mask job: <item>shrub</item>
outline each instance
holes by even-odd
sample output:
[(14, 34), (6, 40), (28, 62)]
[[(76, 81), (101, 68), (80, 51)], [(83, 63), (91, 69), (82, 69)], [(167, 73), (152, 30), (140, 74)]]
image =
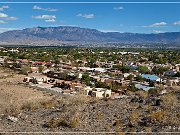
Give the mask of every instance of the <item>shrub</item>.
[(148, 94), (157, 94), (158, 93), (157, 89), (154, 89), (152, 88), (148, 90)]
[(55, 118), (53, 118), (49, 120), (45, 126), (51, 128), (56, 128), (60, 126), (67, 127), (69, 126), (65, 120), (57, 119)]
[(105, 130), (109, 132), (111, 128), (109, 125), (110, 124), (105, 124), (104, 127)]
[(98, 112), (96, 116), (96, 119), (99, 120), (103, 119), (103, 113), (99, 112)]
[(130, 116), (130, 120), (131, 124), (135, 126), (137, 124), (140, 114), (138, 111), (136, 111), (132, 112), (132, 114)]
[(178, 100), (175, 94), (171, 93), (168, 93), (168, 94), (162, 96), (161, 98), (164, 104), (165, 109), (166, 108), (170, 108), (171, 109), (177, 105), (178, 101)]
[(148, 93), (149, 92), (140, 90), (135, 93), (144, 99), (146, 99), (148, 97)]
[(122, 131), (123, 125), (121, 121), (120, 120), (116, 120), (114, 124), (112, 125), (116, 127), (115, 128), (116, 132), (121, 132)]
[(20, 108), (16, 106), (11, 105), (5, 109), (5, 114), (8, 115), (16, 117), (19, 116), (17, 115), (21, 113), (21, 112)]
[(37, 109), (41, 108), (43, 106), (39, 103), (35, 103), (31, 102), (32, 103), (29, 102), (24, 104), (23, 104), (21, 108), (22, 110), (29, 111), (35, 111)]
[(150, 119), (153, 121), (163, 122), (167, 116), (167, 113), (166, 112), (158, 111), (156, 112), (154, 112), (150, 114)]
[(70, 123), (70, 127), (72, 128), (76, 128), (78, 125), (80, 120), (78, 119), (80, 118), (73, 118)]
[(50, 100), (48, 101), (44, 101), (40, 103), (43, 107), (43, 108), (48, 109), (50, 109), (56, 106), (58, 104), (54, 101)]

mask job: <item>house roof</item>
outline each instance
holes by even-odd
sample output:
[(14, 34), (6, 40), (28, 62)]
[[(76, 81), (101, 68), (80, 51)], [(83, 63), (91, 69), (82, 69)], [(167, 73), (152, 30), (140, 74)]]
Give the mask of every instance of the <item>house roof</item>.
[(147, 91), (151, 89), (154, 89), (156, 87), (150, 87), (146, 85), (140, 84), (135, 84), (135, 87), (139, 89), (143, 89), (143, 90)]
[(161, 78), (157, 77), (159, 76), (148, 74), (142, 74), (141, 77), (147, 79), (148, 79), (152, 81), (156, 81)]

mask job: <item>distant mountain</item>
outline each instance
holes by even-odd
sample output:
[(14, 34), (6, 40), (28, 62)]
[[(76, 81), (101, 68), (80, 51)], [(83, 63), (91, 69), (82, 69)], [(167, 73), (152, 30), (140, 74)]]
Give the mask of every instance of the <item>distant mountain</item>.
[(158, 33), (160, 34), (148, 34), (128, 33), (108, 32), (107, 33), (99, 31), (95, 29), (90, 29), (77, 27), (61, 26), (59, 27), (44, 27), (28, 28), (21, 30), (14, 30), (5, 32), (0, 34), (0, 42), (6, 44), (6, 43), (23, 44), (37, 44), (35, 43), (42, 44), (56, 44), (64, 42), (95, 42), (99, 43), (110, 42), (127, 43), (131, 44), (136, 43), (144, 43), (142, 44), (151, 43), (172, 44), (176, 44), (180, 45), (180, 32)]

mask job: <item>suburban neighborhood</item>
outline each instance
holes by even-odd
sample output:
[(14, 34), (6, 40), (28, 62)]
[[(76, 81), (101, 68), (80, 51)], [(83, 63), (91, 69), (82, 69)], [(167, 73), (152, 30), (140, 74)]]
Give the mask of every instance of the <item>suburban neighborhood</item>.
[[(8, 54), (13, 53), (17, 58), (12, 60), (9, 56), (1, 56), (0, 61), (1, 65), (5, 65), (10, 68), (20, 71), (28, 76), (24, 78), (23, 82), (30, 85), (46, 89), (51, 91), (55, 91), (62, 94), (76, 95), (79, 92), (86, 94), (88, 96), (94, 96), (100, 98), (110, 97), (117, 98), (121, 95), (122, 91), (126, 91), (128, 89), (133, 91), (142, 90), (146, 91), (153, 90), (158, 90), (162, 85), (164, 89), (169, 86), (176, 86), (180, 85), (180, 63), (156, 63), (149, 61), (147, 57), (143, 57), (141, 52), (128, 52), (115, 50), (114, 52), (108, 52), (104, 50), (99, 50), (98, 53), (96, 52), (101, 59), (97, 59), (93, 61), (88, 61), (85, 56), (83, 59), (83, 54), (88, 52), (89, 55), (93, 55), (95, 52), (91, 49), (83, 49), (77, 50), (76, 54), (72, 55), (73, 59), (68, 59), (70, 54), (66, 55), (59, 55), (59, 61), (53, 61), (53, 59), (48, 61), (37, 60), (27, 59), (22, 59), (18, 58), (21, 54), (29, 55), (24, 48), (22, 51), (17, 48), (9, 49), (1, 48), (1, 53)], [(106, 55), (112, 57), (117, 57), (118, 59), (111, 60), (105, 59)], [(130, 60), (138, 56), (142, 58), (136, 61)], [(158, 56), (161, 60), (164, 54), (159, 54)], [(44, 51), (43, 54), (49, 56), (48, 52)], [(33, 52), (33, 53), (37, 55), (37, 52)], [(125, 57), (128, 60), (124, 60)], [(130, 57), (129, 59), (126, 57)]]
[[(96, 48), (14, 48), (2, 47), (0, 50), (0, 65), (1, 77), (0, 75), (1, 92), (9, 97), (8, 104), (2, 103), (1, 118), (2, 126), (6, 129), (11, 128), (14, 130), (22, 130), (22, 129), (38, 131), (46, 131), (50, 130), (55, 131), (111, 131), (115, 132), (146, 131), (150, 132), (159, 131), (180, 131), (179, 114), (179, 110), (180, 70), (180, 56), (178, 50), (126, 49), (112, 48), (110, 49)], [(7, 101), (7, 97), (3, 97), (3, 101)], [(99, 124), (99, 129), (94, 125)], [(30, 124), (27, 123), (31, 120)], [(15, 94), (19, 91), (19, 94)]]

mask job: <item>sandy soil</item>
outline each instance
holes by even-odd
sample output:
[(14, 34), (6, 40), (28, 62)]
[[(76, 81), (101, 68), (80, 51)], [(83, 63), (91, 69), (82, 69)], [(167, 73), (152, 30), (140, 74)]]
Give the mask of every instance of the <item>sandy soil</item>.
[(25, 77), (24, 75), (20, 75), (16, 74), (11, 71), (5, 70), (1, 68), (0, 69), (0, 77), (1, 75), (0, 82), (0, 113), (3, 113), (4, 109), (11, 105), (16, 106), (20, 106), (24, 104), (24, 103), (31, 102), (38, 102), (42, 101), (51, 100), (53, 97), (48, 94), (43, 92), (29, 87), (19, 83), (22, 83), (24, 77)]

